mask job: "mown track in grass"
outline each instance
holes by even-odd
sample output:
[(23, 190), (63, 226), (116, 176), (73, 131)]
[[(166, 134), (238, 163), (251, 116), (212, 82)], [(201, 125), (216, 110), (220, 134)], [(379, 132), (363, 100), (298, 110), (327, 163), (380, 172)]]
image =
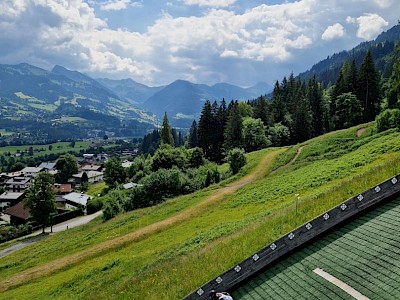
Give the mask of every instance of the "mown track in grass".
[(268, 170), (275, 156), (285, 150), (281, 149), (269, 153), (265, 156), (253, 172), (226, 186), (215, 191), (211, 196), (207, 197), (202, 201), (193, 207), (187, 209), (167, 219), (157, 222), (128, 234), (102, 243), (91, 248), (50, 262), (43, 265), (26, 270), (0, 282), (0, 291), (4, 291), (11, 288), (41, 277), (50, 275), (58, 270), (63, 269), (76, 264), (87, 259), (92, 258), (105, 252), (115, 249), (146, 237), (154, 233), (158, 232), (189, 219), (198, 214), (211, 203), (216, 201), (234, 192), (240, 188), (255, 181), (265, 175), (266, 170)]

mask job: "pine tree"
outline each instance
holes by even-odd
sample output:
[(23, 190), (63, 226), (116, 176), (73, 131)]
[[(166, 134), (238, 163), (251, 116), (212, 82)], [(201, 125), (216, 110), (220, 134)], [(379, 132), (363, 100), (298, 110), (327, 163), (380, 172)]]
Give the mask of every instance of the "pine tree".
[(165, 113), (163, 121), (161, 128), (160, 134), (161, 138), (161, 144), (170, 144), (168, 145), (174, 146), (174, 140), (171, 132), (171, 128), (168, 120), (167, 113)]
[(371, 51), (368, 51), (361, 66), (359, 71), (358, 92), (357, 97), (361, 102), (363, 106), (364, 121), (367, 122), (374, 120), (379, 111), (381, 100), (379, 81), (379, 76), (378, 72), (375, 67), (374, 61), (372, 57)]
[(388, 84), (389, 86), (387, 94), (388, 104), (388, 108), (394, 108), (398, 107), (398, 103), (400, 99), (400, 43), (398, 43), (392, 55), (393, 65), (391, 76), (390, 76)]
[(242, 148), (242, 120), (239, 109), (237, 100), (229, 112), (226, 127), (224, 133), (224, 147), (226, 151), (235, 148)]
[(212, 127), (211, 129), (212, 124), (211, 105), (209, 100), (207, 100), (204, 105), (201, 113), (198, 128), (198, 146), (203, 149), (206, 158), (210, 158), (212, 142), (211, 144), (210, 133), (211, 131), (212, 133)]
[(324, 123), (324, 114), (323, 93), (322, 89), (314, 74), (314, 76), (309, 81), (308, 86), (307, 95), (310, 105), (312, 120), (313, 135), (316, 136), (321, 135), (324, 131), (323, 125)]
[(194, 120), (191, 126), (189, 134), (188, 142), (189, 148), (194, 148), (198, 146), (198, 135), (197, 122)]

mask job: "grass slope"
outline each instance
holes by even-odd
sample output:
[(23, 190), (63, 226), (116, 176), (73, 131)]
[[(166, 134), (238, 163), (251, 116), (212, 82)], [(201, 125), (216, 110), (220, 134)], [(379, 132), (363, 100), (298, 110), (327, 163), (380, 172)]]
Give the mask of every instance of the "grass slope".
[[(100, 297), (104, 299), (161, 299), (179, 299), (256, 251), (268, 243), (351, 196), (368, 188), (395, 174), (400, 172), (400, 134), (396, 131), (375, 134), (371, 124), (361, 137), (356, 137), (357, 127), (325, 135), (288, 149), (269, 149), (249, 154), (247, 167), (236, 177), (220, 184), (192, 194), (172, 199), (160, 205), (123, 214), (105, 223), (98, 220), (79, 228), (60, 233), (1, 259), (0, 264), (1, 277), (0, 282), (1, 298), (12, 299), (28, 299), (32, 298), (49, 299), (91, 299)], [(294, 202), (296, 193), (301, 194), (297, 217)], [(289, 163), (299, 153), (297, 159)]]

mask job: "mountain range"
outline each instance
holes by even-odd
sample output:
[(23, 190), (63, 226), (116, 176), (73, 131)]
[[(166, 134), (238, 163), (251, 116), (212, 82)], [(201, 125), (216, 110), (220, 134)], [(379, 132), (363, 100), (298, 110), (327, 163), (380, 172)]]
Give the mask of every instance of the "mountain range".
[[(15, 65), (0, 65), (0, 128), (18, 132), (31, 126), (42, 128), (39, 133), (55, 131), (54, 138), (65, 136), (60, 133), (69, 127), (69, 133), (64, 132), (66, 136), (79, 133), (79, 136), (87, 136), (89, 131), (113, 131), (117, 135), (129, 135), (140, 136), (159, 125), (164, 113), (168, 114), (171, 125), (175, 127), (188, 128), (194, 119), (198, 119), (205, 100), (220, 101), (224, 98), (228, 102), (232, 100), (250, 100), (271, 92), (272, 88), (269, 84), (261, 82), (248, 89), (226, 83), (220, 83), (213, 85), (198, 84), (183, 80), (177, 80), (165, 86), (152, 87), (136, 82), (131, 79), (116, 80), (105, 78), (95, 79), (77, 71), (73, 71), (57, 65), (50, 71), (25, 63)], [(362, 43), (353, 49), (335, 54), (316, 64), (309, 70), (298, 75), (305, 80), (315, 75), (324, 85), (334, 84), (343, 62), (354, 59), (359, 66), (367, 51), (372, 52), (378, 70), (386, 77), (391, 73), (392, 65), (391, 54), (395, 45), (400, 39), (400, 25), (397, 25), (387, 31), (380, 34), (375, 40)]]

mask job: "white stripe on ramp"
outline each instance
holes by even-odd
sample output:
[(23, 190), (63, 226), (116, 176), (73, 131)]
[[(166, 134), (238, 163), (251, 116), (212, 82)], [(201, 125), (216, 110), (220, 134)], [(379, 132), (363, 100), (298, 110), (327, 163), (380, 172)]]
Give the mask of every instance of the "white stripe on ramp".
[(371, 300), (347, 284), (319, 268), (317, 268), (313, 270), (313, 272), (335, 285), (353, 297), (358, 300)]

